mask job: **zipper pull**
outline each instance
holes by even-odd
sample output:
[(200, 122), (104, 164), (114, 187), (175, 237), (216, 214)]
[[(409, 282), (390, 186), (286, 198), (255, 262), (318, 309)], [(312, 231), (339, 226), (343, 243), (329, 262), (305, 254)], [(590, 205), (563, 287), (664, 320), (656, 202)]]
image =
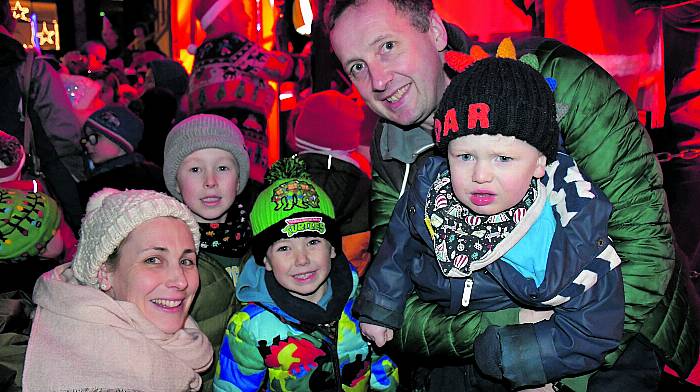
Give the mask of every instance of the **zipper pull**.
[(463, 307), (467, 307), (469, 304), (472, 291), (473, 281), (471, 275), (467, 277), (465, 282), (464, 289), (461, 302)]
[(427, 215), (424, 219), (424, 222), (431, 238), (434, 242), (436, 235), (433, 227), (430, 219)]

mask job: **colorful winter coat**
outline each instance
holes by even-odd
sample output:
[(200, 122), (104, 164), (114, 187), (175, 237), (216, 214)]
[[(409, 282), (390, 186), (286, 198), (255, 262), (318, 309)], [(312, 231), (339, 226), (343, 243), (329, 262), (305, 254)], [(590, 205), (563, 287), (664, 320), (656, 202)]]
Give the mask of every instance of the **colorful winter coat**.
[[(495, 215), (492, 220), (513, 220), (518, 223), (492, 251), (480, 257), (457, 251), (467, 237), (453, 234), (480, 230), (482, 241), (494, 234), (498, 224), (479, 225), (480, 215), (450, 219), (461, 204), (453, 206), (443, 192), (450, 194), (447, 160), (436, 156), (428, 160), (395, 208), (384, 243), (369, 269), (355, 309), (360, 316), (393, 328), (401, 326), (405, 299), (414, 288), (427, 301), (441, 303), (453, 313), (467, 305), (469, 309), (494, 310), (518, 306), (539, 311), (552, 310), (550, 319), (531, 324), (490, 327), (475, 341), (475, 359), (481, 370), (490, 375), (507, 379), (512, 387), (543, 384), (573, 374), (578, 374), (598, 367), (606, 353), (616, 348), (622, 338), (624, 314), (624, 297), (618, 257), (607, 235), (607, 224), (611, 207), (602, 192), (584, 178), (571, 158), (559, 152), (558, 160), (548, 165), (536, 198), (524, 214), (520, 211)], [(454, 267), (465, 264), (465, 269)]]
[[(538, 58), (542, 76), (556, 78), (555, 101), (568, 110), (559, 123), (562, 132), (563, 146), (587, 175), (605, 194), (613, 206), (608, 232), (621, 259), (625, 296), (625, 332), (621, 346), (606, 357), (606, 365), (614, 363), (630, 339), (639, 333), (646, 338), (671, 367), (682, 375), (687, 376), (698, 358), (698, 330), (693, 321), (695, 316), (688, 300), (687, 277), (682, 264), (675, 262), (672, 234), (659, 165), (652, 152), (651, 140), (638, 119), (634, 105), (609, 75), (591, 60), (574, 49), (556, 41), (539, 38), (515, 44), (519, 57), (526, 53), (534, 53)], [(377, 250), (394, 207), (402, 191), (414, 181), (417, 170), (433, 152), (431, 135), (420, 129), (403, 130), (390, 123), (378, 123), (371, 146), (373, 174), (370, 214), (373, 251)], [(404, 352), (461, 360), (472, 355), (474, 339), (490, 324), (504, 325), (518, 319), (517, 311), (482, 312), (470, 311), (448, 318), (433, 304), (428, 304), (413, 297), (408, 301), (404, 316), (408, 321), (391, 343)], [(460, 33), (448, 30), (451, 49), (469, 52), (469, 43), (459, 40)]]
[(239, 300), (250, 303), (231, 318), (224, 337), (214, 383), (214, 391), (365, 391), (369, 390), (394, 391), (398, 384), (398, 370), (390, 358), (373, 354), (370, 346), (361, 335), (358, 322), (350, 313), (358, 287), (358, 278), (343, 255), (339, 255), (332, 262), (329, 289), (332, 293), (325, 309), (313, 303), (294, 297), (277, 283), (272, 274), (253, 262), (247, 262), (239, 279), (237, 293)]

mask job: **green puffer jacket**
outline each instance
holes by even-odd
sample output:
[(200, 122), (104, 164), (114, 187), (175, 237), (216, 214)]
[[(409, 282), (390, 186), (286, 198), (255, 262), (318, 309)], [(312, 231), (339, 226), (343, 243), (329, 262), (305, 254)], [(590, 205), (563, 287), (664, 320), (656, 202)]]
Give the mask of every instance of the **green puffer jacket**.
[[(614, 363), (630, 338), (640, 332), (663, 355), (668, 365), (685, 377), (698, 359), (698, 332), (693, 311), (689, 306), (685, 274), (680, 263), (676, 263), (671, 229), (660, 167), (652, 151), (651, 141), (637, 117), (636, 108), (610, 75), (584, 55), (560, 42), (537, 38), (515, 45), (519, 56), (531, 52), (538, 57), (540, 70), (544, 76), (556, 79), (555, 100), (567, 112), (560, 121), (564, 146), (582, 169), (604, 192), (614, 207), (609, 225), (609, 234), (623, 262), (622, 267), (625, 295), (625, 321), (623, 342), (618, 349), (606, 357), (606, 365)], [(457, 359), (463, 359), (473, 355), (473, 340), (491, 323), (500, 325), (517, 323), (518, 309), (488, 314), (471, 311), (449, 317), (443, 316), (437, 306), (412, 298), (406, 306), (403, 328), (391, 343), (395, 349), (420, 355)], [(373, 238), (380, 240), (404, 182), (410, 183), (421, 162), (432, 154), (432, 148), (424, 146), (430, 139), (420, 136), (418, 130), (400, 130), (389, 124), (379, 124), (373, 140), (373, 181), (371, 210)], [(573, 379), (565, 383), (577, 390), (585, 388), (585, 381)], [(464, 51), (469, 48), (456, 46), (450, 40), (451, 47)]]
[(191, 309), (190, 314), (198, 324), (200, 328), (209, 339), (214, 350), (214, 361), (211, 366), (202, 376), (202, 391), (211, 391), (215, 372), (219, 356), (219, 352), (229, 318), (240, 308), (240, 303), (236, 300), (234, 282), (222, 264), (215, 259), (220, 256), (202, 251), (198, 255), (198, 268), (200, 280), (200, 287)]

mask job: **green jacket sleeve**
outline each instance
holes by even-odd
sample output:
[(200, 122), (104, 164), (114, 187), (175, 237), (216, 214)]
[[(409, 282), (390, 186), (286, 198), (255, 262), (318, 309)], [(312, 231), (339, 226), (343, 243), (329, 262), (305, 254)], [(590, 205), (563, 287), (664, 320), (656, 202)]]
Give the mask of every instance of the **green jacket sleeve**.
[(190, 314), (210, 341), (214, 350), (214, 363), (202, 376), (203, 383), (202, 391), (211, 391), (213, 381), (223, 337), (229, 319), (240, 306), (235, 296), (235, 288), (232, 281), (223, 267), (210, 255), (205, 252), (200, 252), (198, 256), (198, 270), (200, 278), (200, 287), (192, 306)]
[(518, 323), (520, 308), (512, 308), (493, 312), (465, 311), (457, 315), (451, 316), (445, 315), (438, 305), (424, 302), (414, 294), (408, 299), (404, 313), (404, 321), (401, 329), (395, 333), (394, 339), (389, 342), (389, 350), (429, 358), (437, 355), (443, 360), (448, 360), (461, 362), (473, 356), (473, 345), (476, 338), (490, 325), (504, 326)]
[(572, 48), (555, 41), (546, 41), (535, 50), (543, 76), (556, 78), (555, 100), (569, 109), (560, 122), (564, 146), (583, 170), (602, 189), (614, 207), (609, 223), (609, 234), (623, 262), (622, 267), (625, 296), (625, 341), (638, 332), (663, 296), (674, 268), (674, 254), (670, 224), (660, 167), (652, 151), (652, 145), (648, 135), (638, 119), (635, 106), (610, 75), (588, 58)]

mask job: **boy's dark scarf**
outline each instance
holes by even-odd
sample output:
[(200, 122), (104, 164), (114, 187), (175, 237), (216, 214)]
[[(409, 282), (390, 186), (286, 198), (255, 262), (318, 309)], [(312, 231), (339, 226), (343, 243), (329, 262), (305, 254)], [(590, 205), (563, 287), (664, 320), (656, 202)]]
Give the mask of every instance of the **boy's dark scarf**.
[(226, 222), (222, 223), (199, 223), (201, 236), (200, 249), (220, 256), (229, 257), (242, 257), (250, 248), (250, 242), (252, 235), (248, 214), (241, 204), (235, 203), (228, 211)]
[(274, 303), (281, 309), (292, 317), (298, 320), (303, 324), (323, 325), (332, 323), (338, 320), (351, 294), (353, 286), (353, 279), (349, 263), (343, 255), (339, 254), (336, 258), (331, 261), (331, 270), (329, 276), (332, 292), (332, 296), (325, 310), (320, 306), (311, 302), (301, 299), (293, 295), (278, 283), (271, 271), (265, 271), (265, 282), (269, 293)]

